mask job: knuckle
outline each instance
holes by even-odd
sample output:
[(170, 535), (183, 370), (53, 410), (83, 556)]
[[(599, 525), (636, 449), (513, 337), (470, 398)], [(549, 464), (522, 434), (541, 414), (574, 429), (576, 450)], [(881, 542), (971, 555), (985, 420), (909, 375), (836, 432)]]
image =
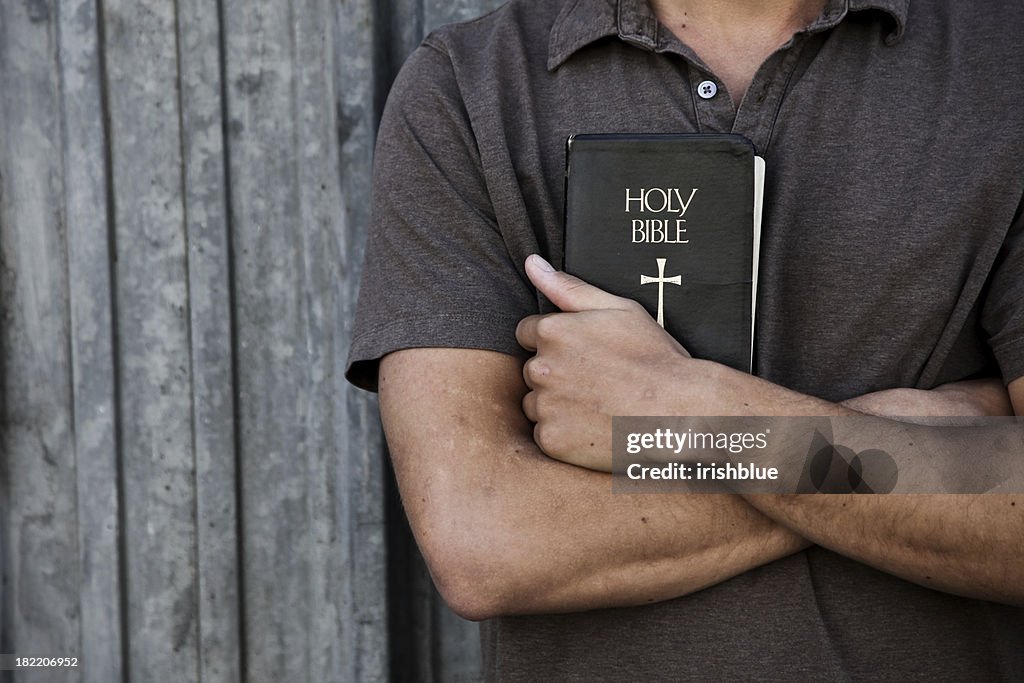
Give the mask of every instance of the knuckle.
[(534, 358), (531, 358), (524, 363), (522, 375), (525, 383), (530, 389), (534, 389), (532, 373), (533, 373), (532, 369)]
[(536, 424), (534, 430), (534, 436), (537, 446), (547, 455), (557, 458), (569, 452), (570, 433), (566, 431), (566, 425), (562, 422), (548, 418), (541, 417)]
[(523, 346), (527, 348), (532, 348), (536, 340), (536, 316), (529, 316), (519, 321), (516, 327), (515, 334), (516, 340)]
[(539, 420), (545, 416), (551, 414), (549, 409), (551, 404), (551, 398), (549, 392), (545, 391), (543, 392), (534, 392), (533, 405), (533, 409)]
[(523, 412), (530, 421), (537, 422), (537, 393), (531, 391), (525, 395), (522, 402)]
[(555, 431), (549, 422), (538, 422), (534, 428), (534, 441), (541, 450), (549, 455), (555, 452), (554, 448), (555, 444)]
[(535, 356), (527, 361), (524, 366), (524, 376), (527, 384), (530, 388), (534, 388), (538, 384), (542, 383), (549, 373), (549, 369)]
[(547, 315), (538, 320), (535, 328), (538, 339), (549, 340), (556, 337), (560, 326), (558, 321), (559, 315)]

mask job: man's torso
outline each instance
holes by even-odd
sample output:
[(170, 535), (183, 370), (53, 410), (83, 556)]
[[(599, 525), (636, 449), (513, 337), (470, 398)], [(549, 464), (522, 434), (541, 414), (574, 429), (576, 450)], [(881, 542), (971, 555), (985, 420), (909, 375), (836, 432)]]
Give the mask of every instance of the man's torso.
[[(693, 53), (657, 24), (641, 0), (575, 0), (530, 3), (517, 0), (485, 18), (436, 33), (426, 40), (431, 60), (449, 60), (473, 134), (493, 213), (511, 262), (519, 264), (533, 251), (560, 262), (565, 139), (576, 133), (736, 132), (750, 137), (768, 164), (758, 306), (757, 373), (787, 387), (833, 400), (896, 386), (925, 387), (997, 370), (979, 318), (988, 275), (1024, 195), (1024, 53), (1013, 47), (1014, 27), (1024, 26), (1024, 11), (1009, 3), (962, 6), (952, 3), (877, 3), (891, 8), (849, 11), (844, 2), (830, 2), (822, 19), (762, 65), (737, 112), (723, 89), (707, 100), (696, 93), (699, 82), (714, 79)], [(687, 597), (651, 606), (568, 615), (497, 619), (484, 627), (490, 675), (526, 679), (744, 678), (765, 673), (816, 678), (994, 677), (1024, 676), (1024, 621), (1021, 611), (926, 590), (816, 547)]]

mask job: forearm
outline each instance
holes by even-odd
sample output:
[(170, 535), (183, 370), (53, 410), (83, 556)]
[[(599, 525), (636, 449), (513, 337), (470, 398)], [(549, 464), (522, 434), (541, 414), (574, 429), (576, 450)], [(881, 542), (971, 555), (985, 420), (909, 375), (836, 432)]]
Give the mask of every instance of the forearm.
[(612, 494), (610, 477), (525, 454), (525, 450), (512, 456), (500, 487), (463, 496), (466, 519), (487, 520), (473, 533), (477, 543), (483, 542), (490, 561), (484, 570), (490, 572), (492, 613), (484, 615), (564, 612), (649, 603), (687, 595), (802, 549), (808, 545), (802, 538), (767, 518), (736, 495)]
[(610, 476), (552, 461), (533, 444), (532, 428), (518, 407), (523, 391), (519, 364), (509, 357), (484, 352), (425, 350), (395, 353), (384, 360), (380, 382), (382, 414), (404, 504), (418, 542), (443, 596), (461, 614), (478, 619), (503, 614), (571, 611), (654, 602), (687, 594), (797, 551), (806, 544), (799, 536), (770, 521), (736, 495), (634, 495), (612, 492)]
[[(799, 537), (761, 515), (735, 495), (644, 495), (612, 494), (608, 475), (590, 475), (577, 468), (555, 465), (559, 472), (547, 471), (547, 467), (526, 465), (512, 479), (499, 517), (491, 517), (486, 533), (499, 547), (492, 547), (496, 571), (505, 573), (499, 581), (498, 613), (532, 613), (578, 611), (595, 608), (642, 604), (682, 596), (720, 582), (801, 549), (807, 544)], [(470, 500), (470, 513), (475, 509), (478, 518), (491, 499)], [(533, 487), (536, 494), (520, 499), (512, 498), (516, 492)]]
[[(746, 499), (767, 515), (817, 544), (919, 584), (956, 594), (1011, 603), (1024, 603), (1024, 500), (1020, 496), (991, 493), (983, 495), (750, 495)], [(985, 489), (1000, 483), (1019, 492), (1024, 441), (1018, 430), (1006, 429), (913, 425), (882, 418), (865, 418), (854, 424), (834, 420), (833, 442), (857, 452), (877, 448), (893, 456), (901, 482), (914, 484), (927, 491)], [(755, 393), (759, 404), (748, 407), (769, 414), (780, 404), (808, 409), (804, 414), (848, 415), (850, 406), (837, 406), (805, 397), (793, 397), (787, 390), (762, 382)], [(927, 411), (913, 404), (914, 395), (907, 394), (909, 412), (939, 415), (962, 399), (953, 387), (946, 395), (935, 394)], [(1009, 404), (983, 395), (979, 410), (1005, 411)], [(795, 450), (779, 438), (779, 451), (768, 456), (782, 463), (782, 449)]]
[(959, 595), (1014, 604), (1024, 604), (1024, 521), (1022, 497), (1008, 494), (958, 495), (891, 494), (870, 496), (852, 495), (751, 495), (746, 498), (767, 515), (806, 536), (816, 543), (846, 556), (918, 584)]

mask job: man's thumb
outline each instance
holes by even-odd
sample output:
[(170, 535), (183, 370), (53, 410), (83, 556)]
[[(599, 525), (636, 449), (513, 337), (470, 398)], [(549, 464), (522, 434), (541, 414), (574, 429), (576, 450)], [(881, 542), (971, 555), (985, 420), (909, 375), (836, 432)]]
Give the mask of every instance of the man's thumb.
[(535, 253), (526, 258), (525, 266), (526, 272), (533, 285), (563, 312), (574, 312), (588, 310), (622, 308), (626, 300), (606, 292), (576, 277), (555, 269), (548, 261)]

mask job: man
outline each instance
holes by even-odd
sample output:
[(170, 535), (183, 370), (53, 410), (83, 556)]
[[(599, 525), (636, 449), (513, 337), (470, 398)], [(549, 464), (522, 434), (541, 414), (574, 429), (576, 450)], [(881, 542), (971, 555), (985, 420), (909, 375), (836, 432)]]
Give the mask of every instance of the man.
[[(1020, 3), (909, 3), (905, 0), (751, 1), (515, 0), (487, 17), (434, 33), (412, 57), (397, 81), (382, 123), (376, 167), (374, 218), (349, 377), (366, 387), (379, 386), (384, 423), (407, 513), (438, 588), (457, 612), (485, 623), (485, 664), (490, 677), (511, 679), (800, 678), (1014, 678), (1024, 676), (1024, 598), (1024, 502), (1014, 497), (614, 495), (601, 461), (610, 414), (836, 414), (856, 410), (887, 415), (997, 413), (1009, 409), (1004, 392), (970, 378), (1001, 375), (1017, 413), (1024, 413), (1024, 116), (1024, 59), (1014, 43), (1024, 20)], [(530, 253), (560, 262), (564, 138), (583, 132), (723, 132), (746, 134), (767, 159), (768, 177), (759, 292), (756, 379), (691, 358), (636, 306), (574, 281)]]

